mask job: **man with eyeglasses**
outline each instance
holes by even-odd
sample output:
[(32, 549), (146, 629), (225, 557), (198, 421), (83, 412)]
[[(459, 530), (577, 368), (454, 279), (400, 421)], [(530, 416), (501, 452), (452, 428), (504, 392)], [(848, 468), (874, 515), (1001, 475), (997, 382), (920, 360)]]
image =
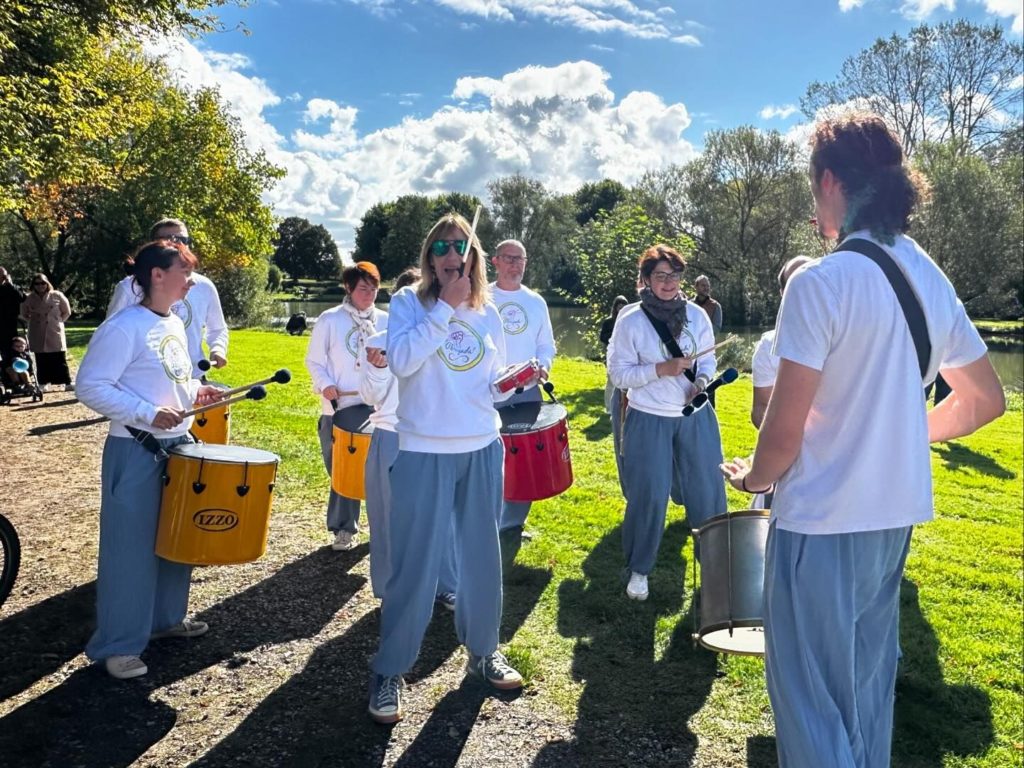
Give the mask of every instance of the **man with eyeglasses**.
[[(547, 379), (556, 351), (552, 327), (547, 304), (540, 295), (522, 284), (527, 262), (526, 248), (520, 241), (509, 239), (497, 244), (492, 262), (496, 272), (496, 281), (490, 285), (493, 302), (497, 307), (502, 321), (506, 345), (506, 360), (510, 365), (522, 363), (535, 358), (540, 364), (542, 381)], [(523, 536), (525, 523), (531, 506), (531, 502), (512, 502), (504, 501), (499, 529), (503, 547), (513, 557)], [(502, 402), (502, 407), (522, 402), (536, 402), (542, 399), (539, 387), (534, 385)]]
[[(172, 311), (180, 317), (185, 325), (189, 354), (193, 364), (195, 377), (205, 381), (205, 372), (198, 368), (198, 362), (205, 357), (202, 345), (204, 337), (209, 351), (209, 361), (214, 368), (221, 368), (227, 365), (228, 331), (216, 285), (208, 278), (194, 271), (191, 276), (194, 283), (186, 298), (172, 306)], [(191, 248), (192, 239), (184, 222), (173, 218), (165, 218), (156, 222), (150, 229), (149, 240), (167, 239)], [(127, 306), (138, 303), (143, 296), (129, 275), (116, 285), (107, 312), (107, 318)]]
[(10, 356), (12, 341), (18, 334), (18, 320), (22, 303), (27, 295), (12, 281), (6, 268), (0, 266), (0, 357), (6, 361)]

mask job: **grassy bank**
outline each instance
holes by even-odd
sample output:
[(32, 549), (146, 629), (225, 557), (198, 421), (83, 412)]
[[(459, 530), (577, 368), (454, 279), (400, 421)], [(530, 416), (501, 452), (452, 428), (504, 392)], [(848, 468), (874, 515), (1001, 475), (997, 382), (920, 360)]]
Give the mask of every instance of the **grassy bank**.
[[(663, 765), (679, 764), (682, 754), (699, 753), (701, 765), (773, 765), (772, 722), (759, 659), (717, 656), (692, 645), (692, 549), (681, 509), (673, 505), (647, 603), (628, 602), (622, 593), (619, 525), (624, 507), (615, 474), (608, 420), (603, 410), (604, 368), (596, 363), (559, 358), (552, 373), (561, 402), (569, 409), (575, 484), (565, 495), (535, 504), (528, 523), (537, 536), (524, 546), (507, 577), (504, 641), (529, 678), (530, 705), (576, 723), (577, 751), (587, 765), (627, 765), (634, 753), (652, 760), (651, 750), (664, 749)], [(1022, 418), (1019, 396), (1012, 412), (977, 435), (932, 449), (937, 520), (916, 530), (903, 590), (901, 641), (906, 655), (897, 693), (896, 766), (1020, 766), (1022, 759), (1022, 527)], [(314, 435), (318, 405), (302, 362), (308, 340), (268, 331), (233, 332), (229, 366), (216, 377), (232, 385), (263, 378), (282, 366), (290, 368), (294, 378), (288, 386), (272, 386), (264, 403), (241, 403), (233, 412), (233, 442), (275, 450), (282, 458), (275, 511), (308, 530), (311, 538), (322, 537), (322, 508), (328, 485)], [(746, 455), (754, 446), (755, 432), (749, 423), (750, 381), (746, 376), (719, 394), (719, 415), (726, 455)], [(89, 329), (69, 330), (72, 354), (80, 357)], [(730, 509), (742, 509), (748, 499), (730, 490)], [(546, 756), (557, 761), (560, 745), (552, 743)]]

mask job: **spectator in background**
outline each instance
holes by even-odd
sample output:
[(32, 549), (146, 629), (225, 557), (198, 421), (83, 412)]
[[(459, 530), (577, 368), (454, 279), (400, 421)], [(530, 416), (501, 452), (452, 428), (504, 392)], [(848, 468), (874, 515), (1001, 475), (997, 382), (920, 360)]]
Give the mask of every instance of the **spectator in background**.
[[(607, 348), (610, 341), (617, 317), (622, 308), (628, 304), (628, 300), (623, 295), (617, 295), (614, 299), (612, 303), (610, 315), (602, 322), (599, 333), (599, 338), (604, 354), (607, 355)], [(612, 405), (612, 401), (615, 389), (609, 377), (606, 376), (606, 384), (604, 396), (604, 402), (606, 411), (611, 413)]]
[(0, 358), (7, 360), (12, 344), (12, 339), (18, 335), (18, 321), (22, 303), (27, 295), (12, 281), (6, 268), (0, 266)]
[(696, 293), (693, 299), (694, 303), (705, 311), (711, 321), (712, 326), (715, 333), (721, 332), (723, 321), (722, 307), (718, 302), (710, 296), (711, 291), (710, 280), (706, 275), (700, 275), (696, 280), (694, 284)]
[(65, 295), (55, 289), (44, 274), (40, 273), (32, 277), (31, 292), (21, 305), (21, 313), (28, 325), (29, 346), (35, 354), (37, 365), (37, 380), (45, 391), (49, 385), (63, 385), (66, 391), (73, 391), (66, 355), (67, 348), (64, 324), (71, 314), (70, 305)]

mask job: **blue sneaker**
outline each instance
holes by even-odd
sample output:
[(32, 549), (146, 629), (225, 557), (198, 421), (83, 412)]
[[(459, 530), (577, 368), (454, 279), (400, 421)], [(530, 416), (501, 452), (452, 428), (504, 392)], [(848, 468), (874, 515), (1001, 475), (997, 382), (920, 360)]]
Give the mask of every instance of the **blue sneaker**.
[(454, 612), (456, 604), (456, 594), (453, 592), (446, 592), (438, 592), (434, 600), (448, 610)]
[(370, 696), (368, 710), (372, 720), (382, 724), (392, 724), (400, 721), (403, 717), (401, 701), (401, 693), (404, 688), (404, 681), (401, 675), (387, 676), (371, 673), (370, 686)]
[(523, 679), (519, 672), (510, 666), (502, 653), (497, 650), (486, 656), (477, 656), (470, 654), (467, 666), (467, 673), (484, 681), (496, 688), (502, 690), (509, 690), (521, 688), (523, 684)]

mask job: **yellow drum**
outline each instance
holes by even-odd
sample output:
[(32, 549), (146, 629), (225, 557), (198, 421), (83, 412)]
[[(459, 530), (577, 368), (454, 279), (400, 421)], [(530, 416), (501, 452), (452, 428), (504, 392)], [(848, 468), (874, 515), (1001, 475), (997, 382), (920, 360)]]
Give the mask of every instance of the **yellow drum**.
[(262, 450), (229, 445), (185, 444), (171, 448), (164, 476), (165, 486), (163, 490), (155, 551), (157, 555), (171, 561), (195, 565), (217, 565), (250, 562), (262, 556), (266, 548), (269, 520), (279, 458), (275, 454)]
[(373, 410), (371, 406), (360, 404), (335, 411), (333, 419), (332, 442), (332, 489), (337, 493), (350, 499), (365, 499), (365, 463), (368, 452), (373, 429), (368, 419)]
[[(205, 411), (195, 416), (191, 431), (194, 437), (202, 443), (227, 445), (230, 440), (230, 416), (231, 406), (229, 404)], [(208, 385), (224, 390), (230, 389), (227, 385), (215, 382), (207, 382)]]

